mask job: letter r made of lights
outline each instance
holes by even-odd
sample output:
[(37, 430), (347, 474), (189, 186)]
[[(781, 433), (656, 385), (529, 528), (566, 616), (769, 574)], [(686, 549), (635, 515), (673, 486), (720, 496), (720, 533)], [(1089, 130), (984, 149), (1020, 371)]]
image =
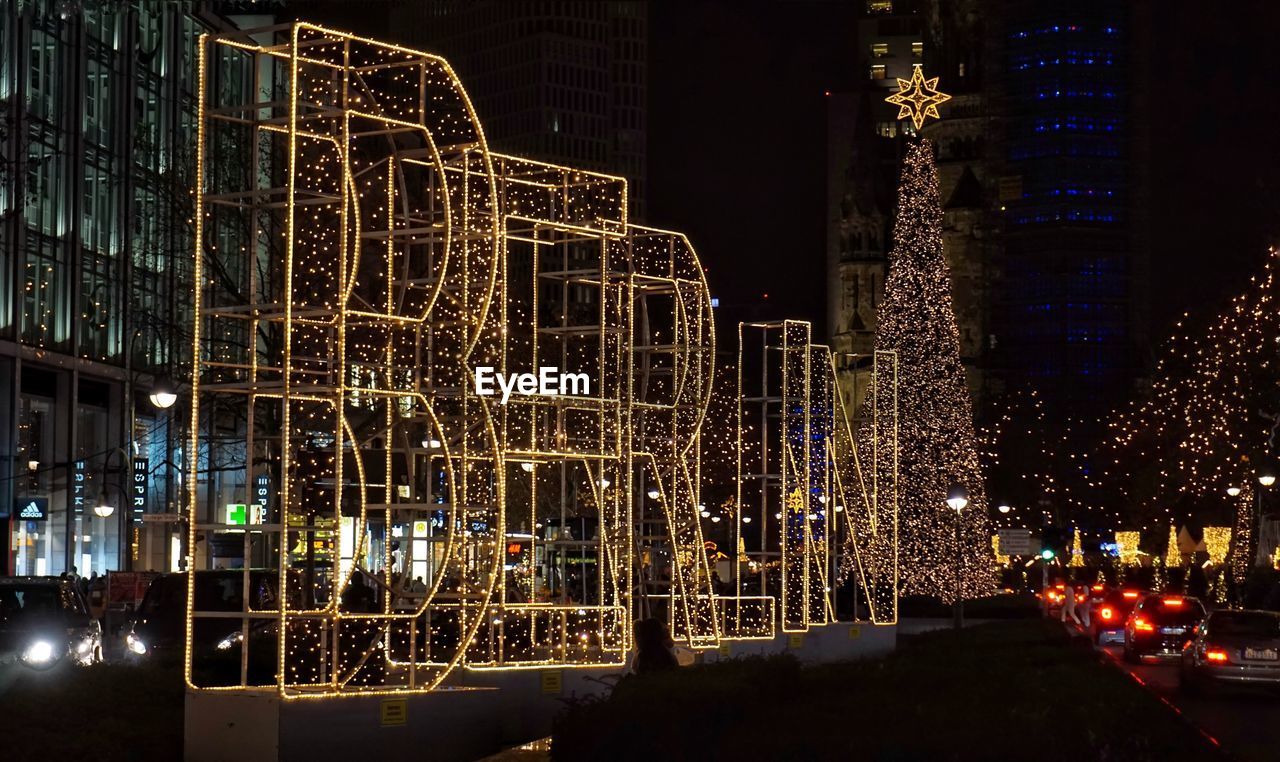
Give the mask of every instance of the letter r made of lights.
[[(768, 334), (740, 363), (760, 374), (760, 391), (740, 381), (738, 422), (722, 421), (739, 462), (732, 537), (745, 552), (718, 588), (703, 531), (702, 462), (717, 355), (711, 301), (699, 258), (683, 234), (629, 223), (624, 179), (492, 152), (462, 84), (443, 58), (303, 23), (203, 36), (200, 43), (192, 398), (185, 495), (191, 568), (226, 569), (211, 586), (188, 574), (187, 682), (199, 690), (273, 689), (286, 698), (429, 691), (468, 671), (571, 667), (624, 667), (633, 651), (632, 624), (639, 617), (662, 617), (680, 642), (711, 649), (726, 639), (768, 638), (836, 620), (838, 591), (854, 589), (856, 615), (875, 624), (896, 622), (896, 485), (871, 485), (874, 458), (895, 458), (893, 355), (876, 355), (867, 428), (845, 411), (831, 352), (810, 342), (808, 323), (740, 329)], [(506, 377), (549, 367), (586, 381), (567, 394), (477, 394), (476, 368)], [(229, 618), (241, 628), (211, 648), (208, 633), (227, 631)], [(755, 535), (741, 532), (748, 510), (760, 514)], [(256, 502), (245, 521), (222, 507)]]

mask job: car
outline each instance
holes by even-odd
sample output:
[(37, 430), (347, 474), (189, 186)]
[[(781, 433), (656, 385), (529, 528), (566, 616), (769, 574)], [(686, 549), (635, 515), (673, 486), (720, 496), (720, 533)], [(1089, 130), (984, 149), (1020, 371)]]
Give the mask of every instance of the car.
[(1123, 643), (1128, 616), (1145, 592), (1130, 588), (1117, 588), (1105, 593), (1091, 608), (1090, 625), (1090, 634), (1095, 644), (1104, 645), (1110, 643)]
[(1280, 689), (1280, 613), (1260, 610), (1237, 610), (1223, 609), (1211, 613), (1196, 629), (1195, 635), (1182, 652), (1179, 687), (1190, 694), (1203, 693), (1210, 687), (1230, 684), (1264, 686)]
[(102, 632), (100, 623), (90, 616), (88, 609), (73, 580), (59, 577), (21, 576), (0, 578), (0, 664), (19, 664), (35, 670), (47, 670), (68, 662), (80, 665), (89, 665), (102, 661)]
[[(187, 595), (187, 573), (162, 574), (152, 580), (125, 635), (125, 645), (131, 661), (175, 665), (182, 662), (185, 648)], [(230, 613), (243, 611), (243, 569), (195, 571), (196, 607), (201, 610)], [(239, 617), (201, 619), (193, 636), (196, 651), (209, 651), (241, 629), (242, 622)], [(271, 570), (251, 570), (249, 583), (255, 609), (270, 609), (275, 607), (274, 596), (277, 574)]]
[(1037, 596), (1045, 602), (1045, 615), (1051, 618), (1058, 616), (1061, 608), (1065, 602), (1065, 584), (1060, 582), (1047, 587)]
[[(278, 572), (270, 569), (249, 569), (250, 611), (261, 612), (262, 616), (234, 616), (244, 612), (245, 572), (241, 569), (195, 571), (195, 610), (215, 614), (195, 618), (192, 636), (191, 673), (193, 682), (199, 687), (222, 687), (240, 685), (275, 685), (278, 673), (279, 625), (273, 614), (278, 610)], [(150, 584), (124, 640), (135, 664), (147, 662), (172, 667), (182, 663), (185, 651), (188, 582), (186, 572), (161, 575)], [(380, 650), (383, 632), (376, 624), (352, 619), (344, 625), (340, 648), (346, 656), (343, 663), (360, 662), (361, 666), (349, 670), (355, 684), (380, 682), (386, 667), (384, 658), (360, 659), (366, 649)], [(327, 636), (312, 618), (300, 617), (290, 620), (286, 628), (291, 651), (320, 654)], [(314, 682), (322, 670), (317, 661), (298, 658), (293, 661), (288, 679)], [(291, 608), (299, 609), (302, 574), (290, 574)]]
[(1193, 628), (1205, 617), (1205, 608), (1197, 598), (1174, 594), (1153, 594), (1141, 598), (1130, 613), (1126, 623), (1124, 642), (1124, 657), (1126, 661), (1137, 662), (1146, 657), (1180, 657), (1183, 649), (1193, 636)]

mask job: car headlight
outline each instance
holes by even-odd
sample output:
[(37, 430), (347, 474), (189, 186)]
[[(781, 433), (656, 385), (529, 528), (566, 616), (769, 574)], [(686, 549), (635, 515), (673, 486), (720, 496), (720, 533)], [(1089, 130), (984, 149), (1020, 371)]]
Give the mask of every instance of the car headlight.
[(87, 627), (83, 628), (69, 628), (67, 632), (71, 643), (74, 643), (73, 650), (79, 656), (85, 656), (91, 653), (95, 644), (95, 633), (92, 628)]
[(138, 655), (146, 655), (147, 649), (143, 641), (132, 632), (129, 632), (126, 637), (126, 645), (129, 651)]
[(56, 658), (53, 644), (45, 640), (38, 640), (29, 644), (22, 654), (23, 661), (34, 666), (43, 666), (48, 664)]
[(216, 646), (216, 650), (228, 650), (240, 644), (243, 640), (243, 631), (237, 631), (222, 639)]

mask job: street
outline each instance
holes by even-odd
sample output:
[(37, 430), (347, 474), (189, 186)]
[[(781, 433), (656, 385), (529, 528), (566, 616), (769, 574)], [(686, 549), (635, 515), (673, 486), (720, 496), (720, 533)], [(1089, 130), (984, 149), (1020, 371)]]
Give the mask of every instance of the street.
[(1280, 745), (1280, 723), (1275, 722), (1280, 705), (1280, 696), (1260, 690), (1242, 691), (1220, 691), (1208, 697), (1190, 697), (1178, 691), (1178, 667), (1175, 661), (1147, 661), (1138, 665), (1126, 663), (1123, 659), (1121, 645), (1094, 646), (1136, 680), (1179, 713), (1206, 736), (1231, 753), (1247, 760), (1274, 760)]

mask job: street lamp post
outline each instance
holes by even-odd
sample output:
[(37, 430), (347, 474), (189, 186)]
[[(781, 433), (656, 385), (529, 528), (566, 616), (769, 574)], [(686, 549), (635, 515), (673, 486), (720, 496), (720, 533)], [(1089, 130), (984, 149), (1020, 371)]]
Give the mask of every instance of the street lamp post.
[(954, 627), (958, 632), (963, 626), (963, 602), (961, 592), (961, 570), (963, 555), (961, 540), (961, 513), (968, 504), (968, 492), (964, 485), (957, 482), (952, 484), (948, 489), (946, 503), (955, 513), (955, 531), (956, 553), (954, 573)]
[[(1257, 563), (1256, 554), (1261, 553), (1262, 543), (1263, 517), (1262, 506), (1262, 489), (1258, 489), (1256, 494), (1255, 507), (1256, 520), (1255, 537), (1255, 558), (1251, 559), (1250, 564)], [(1265, 468), (1257, 473), (1257, 480), (1260, 486), (1264, 489), (1272, 487), (1276, 481), (1276, 477), (1270, 468)]]

